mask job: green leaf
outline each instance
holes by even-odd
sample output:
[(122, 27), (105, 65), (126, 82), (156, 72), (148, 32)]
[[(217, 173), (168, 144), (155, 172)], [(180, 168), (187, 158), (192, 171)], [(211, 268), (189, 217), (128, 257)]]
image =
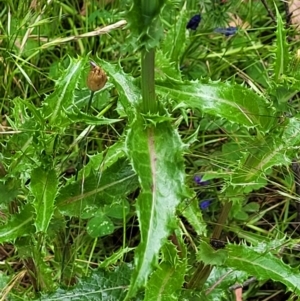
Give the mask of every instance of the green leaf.
[(103, 117), (99, 117), (91, 115), (86, 114), (81, 112), (81, 111), (74, 107), (71, 112), (69, 112), (65, 111), (66, 115), (67, 116), (69, 120), (68, 123), (78, 122), (83, 122), (90, 125), (104, 125), (111, 124), (122, 121), (121, 119), (110, 119)]
[(226, 259), (227, 255), (226, 251), (221, 249), (217, 250), (215, 250), (208, 244), (204, 241), (202, 240), (200, 244), (198, 256), (198, 259), (202, 261), (207, 264), (212, 265), (223, 265)]
[(87, 231), (90, 236), (94, 238), (99, 237), (101, 237), (113, 233), (115, 228), (113, 223), (103, 212), (101, 215), (99, 211), (95, 217), (88, 221), (87, 226)]
[(111, 256), (107, 258), (102, 262), (99, 265), (100, 268), (106, 268), (112, 265), (116, 265), (119, 260), (122, 260), (127, 253), (135, 249), (134, 248), (130, 248), (126, 247), (127, 248), (122, 248), (114, 252)]
[(135, 268), (127, 298), (131, 297), (136, 293), (138, 289), (146, 284), (149, 275), (157, 263), (159, 251), (172, 229), (176, 228), (175, 211), (176, 207), (186, 194), (184, 182), (185, 182), (184, 162), (182, 156), (183, 145), (177, 132), (171, 126), (168, 122), (158, 123), (155, 127), (151, 125), (145, 128), (141, 117), (138, 117), (136, 121), (132, 124), (127, 135), (127, 148), (132, 161), (133, 167), (138, 174), (141, 187), (141, 192), (137, 201), (136, 208), (139, 221), (141, 236), (141, 241), (135, 253)]
[(24, 206), (24, 207), (19, 214), (14, 214), (11, 218), (5, 225), (1, 225), (0, 230), (0, 243), (7, 242), (11, 241), (19, 237), (27, 235), (34, 233), (33, 218), (33, 210), (32, 206), (28, 204), (28, 205)]
[(135, 36), (138, 39), (140, 47), (144, 47), (149, 50), (157, 46), (160, 40), (163, 35), (163, 28), (161, 23), (159, 14), (163, 6), (166, 2), (166, 0), (158, 0), (146, 1), (134, 0), (131, 8), (128, 14), (128, 18), (129, 24), (131, 31)]
[(175, 65), (175, 62), (171, 62), (170, 58), (165, 55), (161, 50), (157, 50), (159, 51), (156, 51), (155, 62), (155, 79), (158, 80), (164, 80), (168, 78), (176, 79), (177, 80), (181, 80), (181, 73)]
[(189, 204), (183, 204), (185, 203), (180, 204), (180, 211), (181, 213), (193, 227), (197, 234), (198, 235), (204, 235), (206, 236), (207, 231), (206, 227), (206, 223), (203, 218), (202, 213), (199, 207), (199, 202), (198, 198), (194, 198)]
[(280, 14), (276, 5), (275, 4), (277, 22), (276, 35), (276, 50), (275, 69), (274, 76), (275, 82), (277, 82), (281, 79), (279, 78), (286, 73), (290, 59), (290, 57), (289, 48), (286, 39), (286, 31)]
[[(207, 296), (206, 294), (201, 295), (201, 300), (214, 301), (225, 301), (232, 300), (232, 292), (228, 288), (233, 285), (237, 284), (237, 282), (241, 284), (248, 279), (249, 279), (249, 275), (245, 272), (241, 271), (236, 271), (226, 267), (219, 267), (217, 266), (213, 268), (209, 277), (205, 284), (205, 288), (209, 290), (209, 294)], [(219, 284), (215, 287), (216, 282)], [(201, 292), (205, 293), (206, 289)]]
[(252, 247), (244, 245), (233, 245), (229, 244), (231, 245), (227, 245), (226, 250), (228, 253), (228, 258), (225, 262), (226, 266), (239, 270), (247, 272), (249, 275), (253, 275), (259, 280), (271, 280), (280, 282), (284, 284), (288, 290), (300, 295), (300, 289), (299, 285), (300, 281), (300, 273), (298, 268), (293, 268), (286, 264), (276, 255), (274, 255), (269, 251), (262, 253), (254, 250)]
[(122, 198), (123, 199), (116, 200), (111, 204), (109, 205), (105, 205), (103, 211), (107, 216), (118, 219), (122, 219), (128, 215), (130, 207), (129, 203), (126, 199)]
[(62, 111), (63, 113), (63, 108), (67, 108), (73, 104), (75, 97), (75, 92), (81, 74), (85, 67), (87, 62), (87, 58), (84, 59), (80, 58), (76, 60), (72, 58), (68, 67), (65, 71), (57, 81), (53, 93), (48, 96), (45, 100), (43, 104), (43, 115), (47, 118), (49, 118), (49, 124), (57, 126), (63, 118)]
[(55, 171), (51, 169), (47, 170), (43, 169), (42, 167), (38, 167), (32, 171), (31, 176), (31, 184), (30, 182), (31, 191), (35, 198), (33, 204), (36, 214), (35, 225), (37, 231), (45, 233), (47, 230), (54, 211), (54, 204), (55, 198), (57, 194), (58, 188), (58, 180)]
[(15, 185), (17, 184), (14, 178), (13, 180), (10, 180), (5, 183), (0, 183), (1, 199), (1, 203), (4, 204), (6, 203), (7, 204), (13, 200), (17, 195), (19, 190), (19, 186)]
[(121, 159), (101, 173), (91, 173), (82, 183), (81, 179), (62, 188), (57, 198), (56, 205), (62, 214), (72, 216), (80, 216), (84, 218), (88, 218), (94, 216), (94, 214), (99, 208), (105, 204), (110, 204), (120, 197), (123, 197), (132, 192), (138, 187), (137, 178), (127, 160)]
[(147, 284), (144, 301), (174, 301), (178, 300), (178, 296), (182, 288), (184, 281), (185, 274), (186, 270), (186, 266), (187, 262), (186, 257), (181, 260), (179, 256), (177, 248), (171, 243), (167, 242), (162, 249), (163, 257), (158, 269), (152, 274), (150, 279)]
[(265, 140), (253, 142), (247, 151), (248, 156), (246, 156), (232, 177), (231, 184), (246, 188), (249, 185), (257, 185), (260, 178), (265, 178), (269, 169), (275, 166), (289, 165), (296, 151), (300, 145), (300, 138), (299, 134), (300, 128), (300, 121), (296, 118), (291, 118), (286, 120), (286, 124), (276, 129), (272, 135), (268, 136)]
[[(110, 94), (109, 91), (113, 88), (113, 84), (111, 83), (107, 83), (101, 90), (95, 91), (93, 97), (92, 102), (92, 106), (95, 107), (99, 110), (108, 105), (111, 100)], [(72, 110), (74, 107), (77, 108), (84, 108), (89, 102), (91, 94), (91, 92), (88, 88), (84, 89), (77, 89), (75, 93), (74, 103), (73, 103), (67, 107), (63, 106), (67, 112)]]
[(242, 125), (248, 128), (258, 127), (260, 130), (265, 132), (269, 131), (275, 120), (274, 116), (275, 112), (265, 100), (250, 90), (244, 87), (227, 83), (218, 83), (202, 84), (198, 82), (176, 82), (166, 81), (157, 83), (156, 90), (161, 96), (173, 99), (178, 105), (178, 107), (186, 107), (194, 109), (198, 109), (205, 113), (211, 114)]
[[(33, 119), (34, 119), (35, 123), (36, 125), (36, 123), (41, 126), (43, 127), (45, 123), (45, 121), (42, 115), (40, 110), (36, 108), (36, 106), (30, 102), (26, 100), (24, 100), (19, 97), (18, 97), (14, 99), (15, 106), (16, 104), (16, 102), (21, 102), (23, 105), (25, 110), (29, 111), (32, 115), (33, 116), (28, 116), (26, 113), (28, 120), (29, 121)], [(22, 120), (23, 124), (19, 125), (22, 127), (26, 127), (27, 124), (24, 124), (24, 120)]]
[(78, 176), (79, 180), (84, 175), (85, 177), (89, 176), (91, 172), (95, 172), (100, 170), (102, 172), (114, 164), (120, 159), (125, 159), (126, 154), (125, 151), (124, 141), (120, 138), (116, 143), (109, 147), (104, 151), (100, 153), (95, 155), (89, 156), (89, 161), (87, 165), (81, 170), (80, 171)]
[(141, 90), (134, 83), (135, 81), (133, 77), (129, 75), (124, 73), (121, 67), (112, 65), (108, 63), (101, 59), (99, 64), (100, 64), (103, 69), (107, 72), (114, 83), (116, 87), (120, 97), (119, 99), (124, 109), (130, 120), (132, 120), (136, 114), (136, 109), (141, 102)]
[[(162, 50), (165, 55), (169, 58), (171, 63), (175, 63), (176, 70), (179, 70), (180, 56), (183, 52), (185, 48), (186, 33), (187, 15), (186, 2), (184, 2), (181, 10), (178, 15), (176, 20), (174, 20), (173, 26), (168, 30), (165, 38), (162, 44)], [(159, 67), (161, 65), (156, 65)]]
[(54, 294), (44, 295), (37, 300), (44, 301), (56, 301), (60, 300), (65, 301), (89, 301), (93, 300), (102, 301), (117, 301), (124, 300), (125, 295), (126, 291), (125, 289), (129, 283), (131, 272), (131, 268), (124, 264), (119, 267), (114, 268), (109, 271), (105, 271), (101, 269), (93, 271), (91, 275), (87, 278), (81, 279), (79, 277), (78, 282), (72, 289), (58, 289)]

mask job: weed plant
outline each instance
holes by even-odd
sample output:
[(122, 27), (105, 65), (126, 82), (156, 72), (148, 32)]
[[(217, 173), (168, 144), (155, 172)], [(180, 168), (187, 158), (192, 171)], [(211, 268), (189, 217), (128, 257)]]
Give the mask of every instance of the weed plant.
[(243, 291), (243, 300), (298, 300), (300, 293), (299, 251), (300, 193), (300, 169), (298, 159), (300, 145), (298, 39), (282, 2), (221, 0), (189, 1), (176, 0), (46, 1), (9, 1), (3, 1), (0, 16), (0, 98), (0, 292), (0, 300), (231, 300), (239, 300), (239, 294)]

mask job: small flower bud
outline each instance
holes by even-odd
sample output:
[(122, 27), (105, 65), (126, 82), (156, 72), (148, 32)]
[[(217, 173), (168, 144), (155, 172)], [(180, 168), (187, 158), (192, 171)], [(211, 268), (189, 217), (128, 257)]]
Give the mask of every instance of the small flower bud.
[(93, 62), (92, 61), (90, 62), (91, 68), (91, 69), (88, 75), (87, 80), (87, 85), (90, 90), (94, 92), (95, 91), (97, 91), (103, 88), (105, 85), (107, 81), (107, 77), (105, 72), (98, 66)]

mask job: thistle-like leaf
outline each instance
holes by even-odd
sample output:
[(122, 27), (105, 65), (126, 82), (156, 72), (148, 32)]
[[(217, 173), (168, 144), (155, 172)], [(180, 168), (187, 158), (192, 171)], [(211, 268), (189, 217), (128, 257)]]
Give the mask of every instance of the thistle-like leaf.
[(182, 288), (184, 281), (185, 274), (187, 265), (187, 261), (186, 257), (180, 258), (177, 247), (169, 242), (164, 245), (162, 249), (163, 257), (159, 267), (152, 275), (150, 279), (147, 284), (146, 290), (145, 297), (144, 301), (174, 301), (179, 300), (178, 297)]
[(266, 100), (256, 94), (249, 89), (238, 85), (231, 85), (227, 83), (218, 83), (202, 84), (198, 82), (186, 82), (182, 83), (178, 82), (164, 81), (166, 82), (157, 82), (156, 91), (162, 96), (172, 98), (178, 105), (178, 107), (185, 107), (202, 110), (202, 112), (217, 116), (236, 123), (243, 125), (248, 128), (258, 127), (262, 132), (268, 132), (275, 121), (274, 115), (275, 113)]
[(68, 67), (62, 75), (56, 82), (55, 88), (53, 93), (48, 96), (45, 100), (43, 104), (43, 115), (47, 118), (49, 118), (49, 125), (58, 125), (61, 121), (63, 109), (68, 107), (74, 102), (75, 96), (75, 91), (77, 87), (80, 76), (85, 67), (87, 63), (87, 59), (77, 58), (79, 59), (70, 59), (70, 63)]
[[(187, 18), (186, 1), (182, 6), (182, 8), (178, 15), (177, 14), (177, 19), (174, 23), (171, 28), (167, 33), (164, 41), (162, 44), (162, 50), (165, 55), (170, 59), (170, 62), (175, 63), (176, 69), (179, 70), (180, 55), (184, 51), (185, 47), (186, 31), (186, 22)], [(172, 47), (169, 46), (172, 45)]]
[(104, 171), (102, 172), (91, 172), (89, 176), (85, 178), (82, 183), (82, 179), (65, 186), (61, 189), (56, 202), (56, 206), (63, 214), (71, 216), (81, 216), (85, 218), (92, 217), (100, 206), (104, 206), (106, 204), (110, 204), (121, 197), (123, 197), (132, 192), (136, 189), (138, 185), (136, 176), (128, 162), (128, 161), (121, 159), (115, 163)]
[(121, 67), (110, 64), (102, 60), (101, 59), (99, 63), (105, 71), (109, 74), (109, 76), (114, 83), (116, 87), (120, 97), (119, 99), (129, 119), (132, 120), (137, 113), (136, 110), (141, 102), (141, 90), (134, 83), (134, 78), (127, 74), (125, 74)]
[(289, 165), (297, 150), (300, 146), (300, 138), (299, 134), (300, 128), (300, 121), (296, 118), (291, 118), (286, 120), (285, 124), (278, 128), (278, 130), (264, 140), (255, 142), (252, 145), (247, 151), (247, 155), (240, 165), (239, 169), (237, 169), (232, 177), (231, 184), (237, 184), (240, 188), (242, 183), (244, 187), (250, 183), (256, 183), (260, 177), (264, 178), (267, 171), (274, 166)]
[[(253, 247), (245, 245), (239, 245), (227, 244), (225, 249), (216, 251), (211, 248), (213, 254), (202, 256), (201, 259), (207, 264), (212, 264), (229, 267), (236, 270), (247, 272), (249, 276), (254, 276), (259, 280), (272, 280), (284, 284), (288, 290), (293, 292), (300, 296), (300, 290), (299, 286), (300, 280), (300, 274), (299, 270), (291, 267), (283, 262), (278, 256), (273, 254), (269, 251), (260, 251), (257, 247)], [(199, 254), (203, 253), (207, 253), (208, 246), (202, 241)]]
[(34, 233), (33, 218), (33, 210), (32, 206), (28, 204), (22, 208), (19, 214), (14, 214), (6, 224), (1, 226), (0, 229), (0, 243), (7, 242), (11, 241), (19, 237), (20, 237)]
[(56, 173), (53, 169), (46, 170), (40, 167), (38, 167), (32, 171), (31, 176), (31, 184), (30, 182), (31, 191), (35, 198), (33, 204), (35, 211), (36, 215), (35, 224), (37, 231), (45, 233), (47, 230), (54, 211), (54, 203), (58, 190), (58, 181)]
[(63, 300), (66, 301), (89, 301), (93, 300), (104, 301), (117, 301), (124, 300), (125, 295), (126, 291), (125, 289), (129, 283), (131, 272), (130, 266), (123, 265), (118, 267), (111, 271), (105, 271), (100, 269), (93, 271), (89, 277), (84, 279), (78, 279), (78, 283), (71, 289), (58, 289), (55, 293), (41, 296), (38, 300), (45, 301)]
[(185, 178), (184, 165), (182, 155), (183, 146), (177, 131), (173, 129), (169, 122), (158, 123), (155, 127), (152, 124), (145, 128), (141, 117), (138, 117), (131, 126), (127, 136), (127, 146), (129, 155), (132, 161), (133, 167), (138, 174), (141, 187), (141, 192), (138, 198), (136, 208), (139, 221), (141, 236), (141, 241), (135, 253), (135, 268), (128, 293), (127, 298), (134, 296), (138, 289), (145, 285), (148, 277), (157, 263), (159, 252), (171, 231), (176, 227), (175, 218), (175, 210), (177, 206), (186, 194), (185, 187)]

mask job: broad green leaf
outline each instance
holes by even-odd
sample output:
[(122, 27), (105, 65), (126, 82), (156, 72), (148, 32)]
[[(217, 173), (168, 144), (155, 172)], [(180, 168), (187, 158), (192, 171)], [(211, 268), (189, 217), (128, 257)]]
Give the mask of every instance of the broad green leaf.
[(280, 282), (286, 286), (287, 290), (295, 292), (300, 297), (300, 289), (299, 285), (300, 281), (300, 274), (299, 269), (291, 267), (283, 262), (277, 255), (273, 255), (271, 252), (267, 251), (263, 253), (256, 251), (254, 251), (252, 247), (244, 245), (228, 245), (226, 249), (228, 253), (228, 258), (225, 262), (225, 265), (234, 269), (244, 271), (251, 275), (255, 276), (259, 280), (271, 280)]
[(11, 241), (19, 237), (20, 237), (34, 233), (33, 218), (33, 209), (31, 205), (27, 205), (22, 208), (20, 213), (18, 214), (14, 214), (10, 219), (5, 225), (1, 225), (0, 230), (0, 243), (7, 242)]
[[(208, 264), (214, 264), (220, 266), (225, 266), (237, 270), (246, 272), (250, 276), (254, 276), (259, 280), (270, 280), (280, 282), (286, 286), (287, 290), (295, 292), (299, 297), (300, 293), (299, 283), (300, 281), (300, 274), (299, 269), (291, 267), (283, 262), (280, 258), (264, 248), (261, 250), (257, 247), (253, 247), (245, 245), (241, 245), (227, 244), (225, 249), (216, 251), (213, 251), (213, 254), (205, 251), (202, 250), (208, 250), (209, 245), (205, 247), (205, 243), (201, 242), (200, 252), (201, 260)], [(201, 255), (202, 252), (207, 255)]]
[(162, 251), (163, 257), (158, 269), (152, 274), (150, 279), (147, 283), (144, 301), (174, 301), (179, 300), (178, 297), (182, 288), (184, 281), (185, 274), (187, 261), (186, 258), (180, 258), (176, 246), (169, 242), (168, 242), (163, 246)]
[(53, 93), (48, 96), (45, 100), (43, 104), (43, 115), (47, 118), (49, 118), (49, 124), (57, 126), (61, 121), (63, 109), (68, 107), (72, 105), (74, 101), (75, 97), (75, 92), (81, 74), (85, 67), (87, 63), (87, 59), (78, 58), (77, 60), (73, 59), (70, 59), (70, 63), (68, 67), (65, 71), (57, 81)]
[(88, 278), (83, 279), (79, 278), (77, 284), (71, 289), (58, 289), (54, 294), (43, 295), (37, 300), (44, 301), (89, 301), (93, 300), (102, 301), (119, 301), (124, 300), (126, 292), (125, 288), (128, 286), (131, 273), (130, 267), (124, 264), (119, 267), (112, 269), (111, 267), (110, 271), (104, 271), (103, 269), (95, 270), (92, 273)]
[(60, 212), (65, 215), (76, 216), (80, 216), (83, 218), (89, 218), (93, 216), (98, 209), (106, 204), (110, 204), (121, 197), (123, 197), (134, 191), (138, 186), (137, 178), (127, 160), (121, 159), (102, 172), (92, 173), (82, 182), (81, 179), (62, 188), (57, 198), (56, 205)]
[(178, 105), (178, 107), (186, 107), (194, 109), (198, 109), (203, 112), (223, 118), (229, 121), (243, 125), (248, 128), (257, 127), (262, 131), (266, 132), (269, 131), (275, 120), (274, 117), (275, 112), (267, 102), (267, 101), (250, 90), (244, 87), (227, 83), (218, 83), (202, 84), (197, 81), (193, 82), (176, 82), (166, 81), (157, 83), (156, 90), (161, 96), (173, 99)]
[(54, 211), (54, 204), (55, 198), (57, 194), (58, 188), (58, 181), (56, 173), (53, 169), (46, 170), (41, 167), (38, 167), (32, 171), (31, 176), (31, 184), (30, 182), (31, 191), (35, 198), (33, 204), (36, 214), (35, 224), (37, 232), (41, 232), (45, 233), (47, 230)]
[(104, 213), (100, 214), (98, 211), (98, 214), (87, 222), (87, 231), (90, 236), (94, 238), (99, 237), (101, 237), (113, 233), (115, 228), (113, 223)]
[(182, 156), (183, 145), (177, 132), (168, 122), (159, 123), (154, 127), (152, 124), (145, 128), (141, 117), (137, 117), (136, 121), (132, 124), (128, 132), (126, 143), (129, 155), (132, 161), (133, 168), (137, 172), (141, 187), (141, 192), (138, 198), (136, 206), (141, 235), (141, 241), (135, 253), (135, 268), (127, 298), (133, 297), (138, 289), (145, 285), (148, 277), (157, 263), (159, 251), (172, 229), (176, 228), (175, 217), (175, 211), (176, 207), (186, 195), (185, 186), (185, 179), (184, 164)]

